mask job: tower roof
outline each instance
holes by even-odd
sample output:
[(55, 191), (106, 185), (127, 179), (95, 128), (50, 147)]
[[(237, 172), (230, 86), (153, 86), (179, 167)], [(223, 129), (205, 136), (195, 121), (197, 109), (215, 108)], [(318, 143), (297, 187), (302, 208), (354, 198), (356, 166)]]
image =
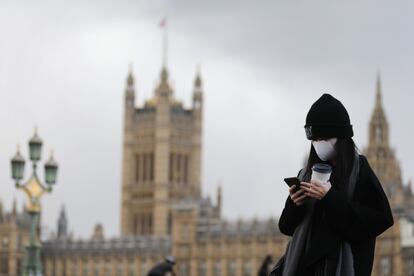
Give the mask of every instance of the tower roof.
[(197, 71), (196, 76), (194, 81), (194, 85), (196, 88), (200, 88), (202, 86), (202, 82), (201, 75), (200, 65), (197, 66)]
[(377, 74), (376, 87), (376, 92), (375, 107), (372, 115), (371, 122), (371, 123), (376, 125), (378, 126), (383, 125), (387, 125), (387, 121), (384, 110), (382, 102), (382, 93), (381, 78), (379, 73)]
[(160, 77), (161, 83), (162, 84), (167, 84), (168, 80), (168, 72), (165, 66), (164, 66), (161, 71)]
[(66, 212), (65, 207), (66, 206), (62, 205), (59, 218), (61, 220), (66, 220)]
[(202, 86), (202, 82), (201, 78), (199, 74), (196, 75), (198, 76), (196, 76), (194, 85), (197, 87), (201, 87)]
[(127, 80), (127, 85), (129, 86), (133, 86), (134, 84), (134, 79), (132, 70), (132, 66), (130, 63), (129, 70)]
[(164, 65), (163, 67), (160, 74), (160, 82), (156, 91), (156, 94), (162, 96), (162, 95), (169, 96), (171, 93), (172, 95), (172, 90), (170, 86), (169, 85), (168, 78), (169, 76), (167, 68)]
[(64, 204), (61, 209), (58, 221), (58, 238), (67, 238), (68, 234), (68, 223), (65, 208)]
[(384, 110), (382, 102), (383, 94), (382, 96), (381, 78), (378, 72), (377, 76), (375, 92), (375, 106), (373, 112), (371, 116), (369, 131), (369, 147), (374, 148), (378, 146), (382, 147), (389, 148), (389, 139), (388, 124), (386, 116)]
[(376, 89), (376, 100), (375, 109), (378, 109), (383, 110), (382, 103), (382, 93), (381, 80), (380, 73), (377, 74)]

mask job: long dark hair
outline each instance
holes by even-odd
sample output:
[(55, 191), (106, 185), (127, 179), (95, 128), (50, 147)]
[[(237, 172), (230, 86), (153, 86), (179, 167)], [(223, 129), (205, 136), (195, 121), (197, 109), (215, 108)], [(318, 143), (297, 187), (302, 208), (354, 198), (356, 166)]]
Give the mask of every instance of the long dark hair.
[[(336, 155), (336, 162), (333, 168), (332, 180), (334, 185), (335, 185), (339, 188), (343, 187), (345, 182), (348, 181), (350, 175), (353, 168), (355, 159), (355, 154), (359, 151), (355, 144), (352, 138), (338, 138), (335, 145)], [(328, 161), (322, 161), (318, 156), (312, 144), (310, 150), (310, 151), (306, 168), (307, 173), (310, 173), (313, 165), (316, 163), (323, 163), (333, 165)]]
[(269, 275), (268, 266), (272, 263), (272, 259), (271, 255), (267, 255), (263, 261), (263, 262), (259, 270), (258, 275), (261, 276), (265, 276)]

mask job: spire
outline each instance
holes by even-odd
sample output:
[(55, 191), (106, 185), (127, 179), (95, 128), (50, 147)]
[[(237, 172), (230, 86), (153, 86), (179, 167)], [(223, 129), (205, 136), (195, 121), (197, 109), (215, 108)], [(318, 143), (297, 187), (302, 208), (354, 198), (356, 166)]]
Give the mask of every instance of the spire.
[(132, 110), (134, 106), (135, 98), (134, 80), (132, 68), (132, 63), (130, 63), (129, 66), (128, 74), (126, 82), (125, 99), (125, 104), (128, 110)]
[(134, 84), (134, 80), (132, 70), (132, 63), (130, 63), (129, 66), (127, 81), (127, 85), (132, 87)]
[(379, 70), (377, 74), (376, 89), (376, 101), (375, 108), (377, 109), (381, 109), (382, 111), (382, 93), (381, 80), (380, 73)]
[(3, 210), (3, 204), (1, 200), (0, 201), (0, 224), (3, 220), (4, 215)]
[(222, 200), (222, 186), (221, 182), (218, 183), (217, 192), (217, 205), (220, 206), (221, 206)]
[(196, 78), (195, 76), (194, 86), (197, 88), (201, 88), (202, 86), (201, 72), (201, 68), (199, 64), (197, 67)]
[(222, 206), (222, 187), (221, 182), (218, 183), (217, 192), (217, 202), (218, 216), (220, 217)]
[(161, 84), (168, 85), (168, 72), (165, 66), (162, 67), (164, 68), (162, 68), (160, 76)]
[(104, 229), (102, 225), (102, 224), (99, 223), (95, 225), (92, 237), (92, 241), (93, 240), (101, 241), (104, 240)]
[(164, 65), (163, 67), (160, 74), (160, 82), (157, 89), (156, 90), (156, 95), (163, 96), (169, 96), (171, 93), (172, 95), (172, 89), (170, 88), (168, 79), (169, 75), (166, 67)]
[(12, 211), (11, 215), (12, 221), (16, 221), (17, 219), (17, 202), (15, 197), (12, 204)]
[(380, 146), (384, 147), (389, 147), (389, 141), (388, 124), (382, 104), (382, 95), (381, 78), (379, 72), (377, 74), (375, 98), (375, 106), (371, 117), (369, 131), (369, 146), (373, 147)]
[(58, 232), (57, 234), (58, 238), (66, 238), (68, 235), (68, 223), (65, 208), (64, 204), (61, 209), (61, 210), (58, 221)]
[(196, 110), (201, 110), (203, 97), (202, 92), (203, 92), (202, 85), (202, 80), (200, 70), (200, 65), (198, 65), (197, 68), (196, 76), (194, 80), (193, 100), (193, 108), (198, 109)]

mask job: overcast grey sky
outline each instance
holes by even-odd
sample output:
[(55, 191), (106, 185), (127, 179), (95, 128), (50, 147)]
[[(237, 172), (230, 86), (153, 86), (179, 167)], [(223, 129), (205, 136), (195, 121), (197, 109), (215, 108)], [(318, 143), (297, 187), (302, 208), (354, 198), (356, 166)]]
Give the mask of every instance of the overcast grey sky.
[(367, 144), (367, 128), (374, 101), (376, 71), (381, 71), (385, 110), (391, 126), (391, 143), (401, 164), (405, 182), (414, 175), (412, 105), (414, 97), (411, 91), (414, 68), (413, 1), (295, 1), (117, 1), (0, 1), (0, 123), (2, 139), (0, 146), (0, 198), (9, 210), (13, 197), (22, 205), (25, 199), (22, 193), (15, 190), (10, 175), (9, 163), (18, 143), (23, 145), (23, 155), (28, 156), (26, 144), (36, 124), (44, 141), (44, 156), (52, 147), (60, 167), (57, 186), (53, 194), (43, 197), (43, 223), (47, 229), (54, 230), (61, 204), (66, 204), (70, 227), (77, 237), (89, 237), (96, 222), (103, 222), (107, 235), (119, 234), (120, 187), (123, 96), (128, 65), (131, 61), (136, 79), (138, 105), (151, 96), (161, 68), (161, 31), (157, 25), (167, 12), (169, 28), (169, 50), (168, 67), (177, 98), (189, 105), (193, 80), (197, 64), (201, 64), (205, 90), (203, 162), (203, 193), (214, 198), (218, 181), (222, 181), (224, 197), (223, 216), (229, 219), (278, 216), (288, 192), (282, 178), (296, 174), (310, 145), (305, 136), (303, 127), (306, 114), (311, 104), (324, 92), (329, 92), (342, 101), (349, 111), (354, 128), (356, 142), (361, 149)]

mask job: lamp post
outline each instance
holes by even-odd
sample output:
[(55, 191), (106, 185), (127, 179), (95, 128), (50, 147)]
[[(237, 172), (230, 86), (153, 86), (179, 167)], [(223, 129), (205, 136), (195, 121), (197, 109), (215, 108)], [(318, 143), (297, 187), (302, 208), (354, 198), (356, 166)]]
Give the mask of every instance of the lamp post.
[(37, 175), (37, 163), (41, 158), (42, 141), (35, 130), (34, 136), (29, 141), (29, 152), (33, 167), (33, 172), (31, 177), (23, 185), (21, 182), (23, 177), (25, 161), (20, 152), (19, 147), (16, 154), (11, 161), (12, 177), (15, 181), (16, 188), (23, 190), (28, 195), (29, 200), (24, 210), (29, 214), (31, 219), (30, 238), (29, 244), (25, 247), (25, 251), (23, 265), (23, 276), (42, 276), (42, 267), (40, 257), (40, 250), (41, 246), (38, 238), (37, 231), (41, 209), (40, 198), (46, 193), (50, 193), (52, 190), (52, 186), (56, 183), (56, 179), (58, 166), (52, 154), (44, 166), (45, 170), (45, 179), (46, 185), (42, 184)]

